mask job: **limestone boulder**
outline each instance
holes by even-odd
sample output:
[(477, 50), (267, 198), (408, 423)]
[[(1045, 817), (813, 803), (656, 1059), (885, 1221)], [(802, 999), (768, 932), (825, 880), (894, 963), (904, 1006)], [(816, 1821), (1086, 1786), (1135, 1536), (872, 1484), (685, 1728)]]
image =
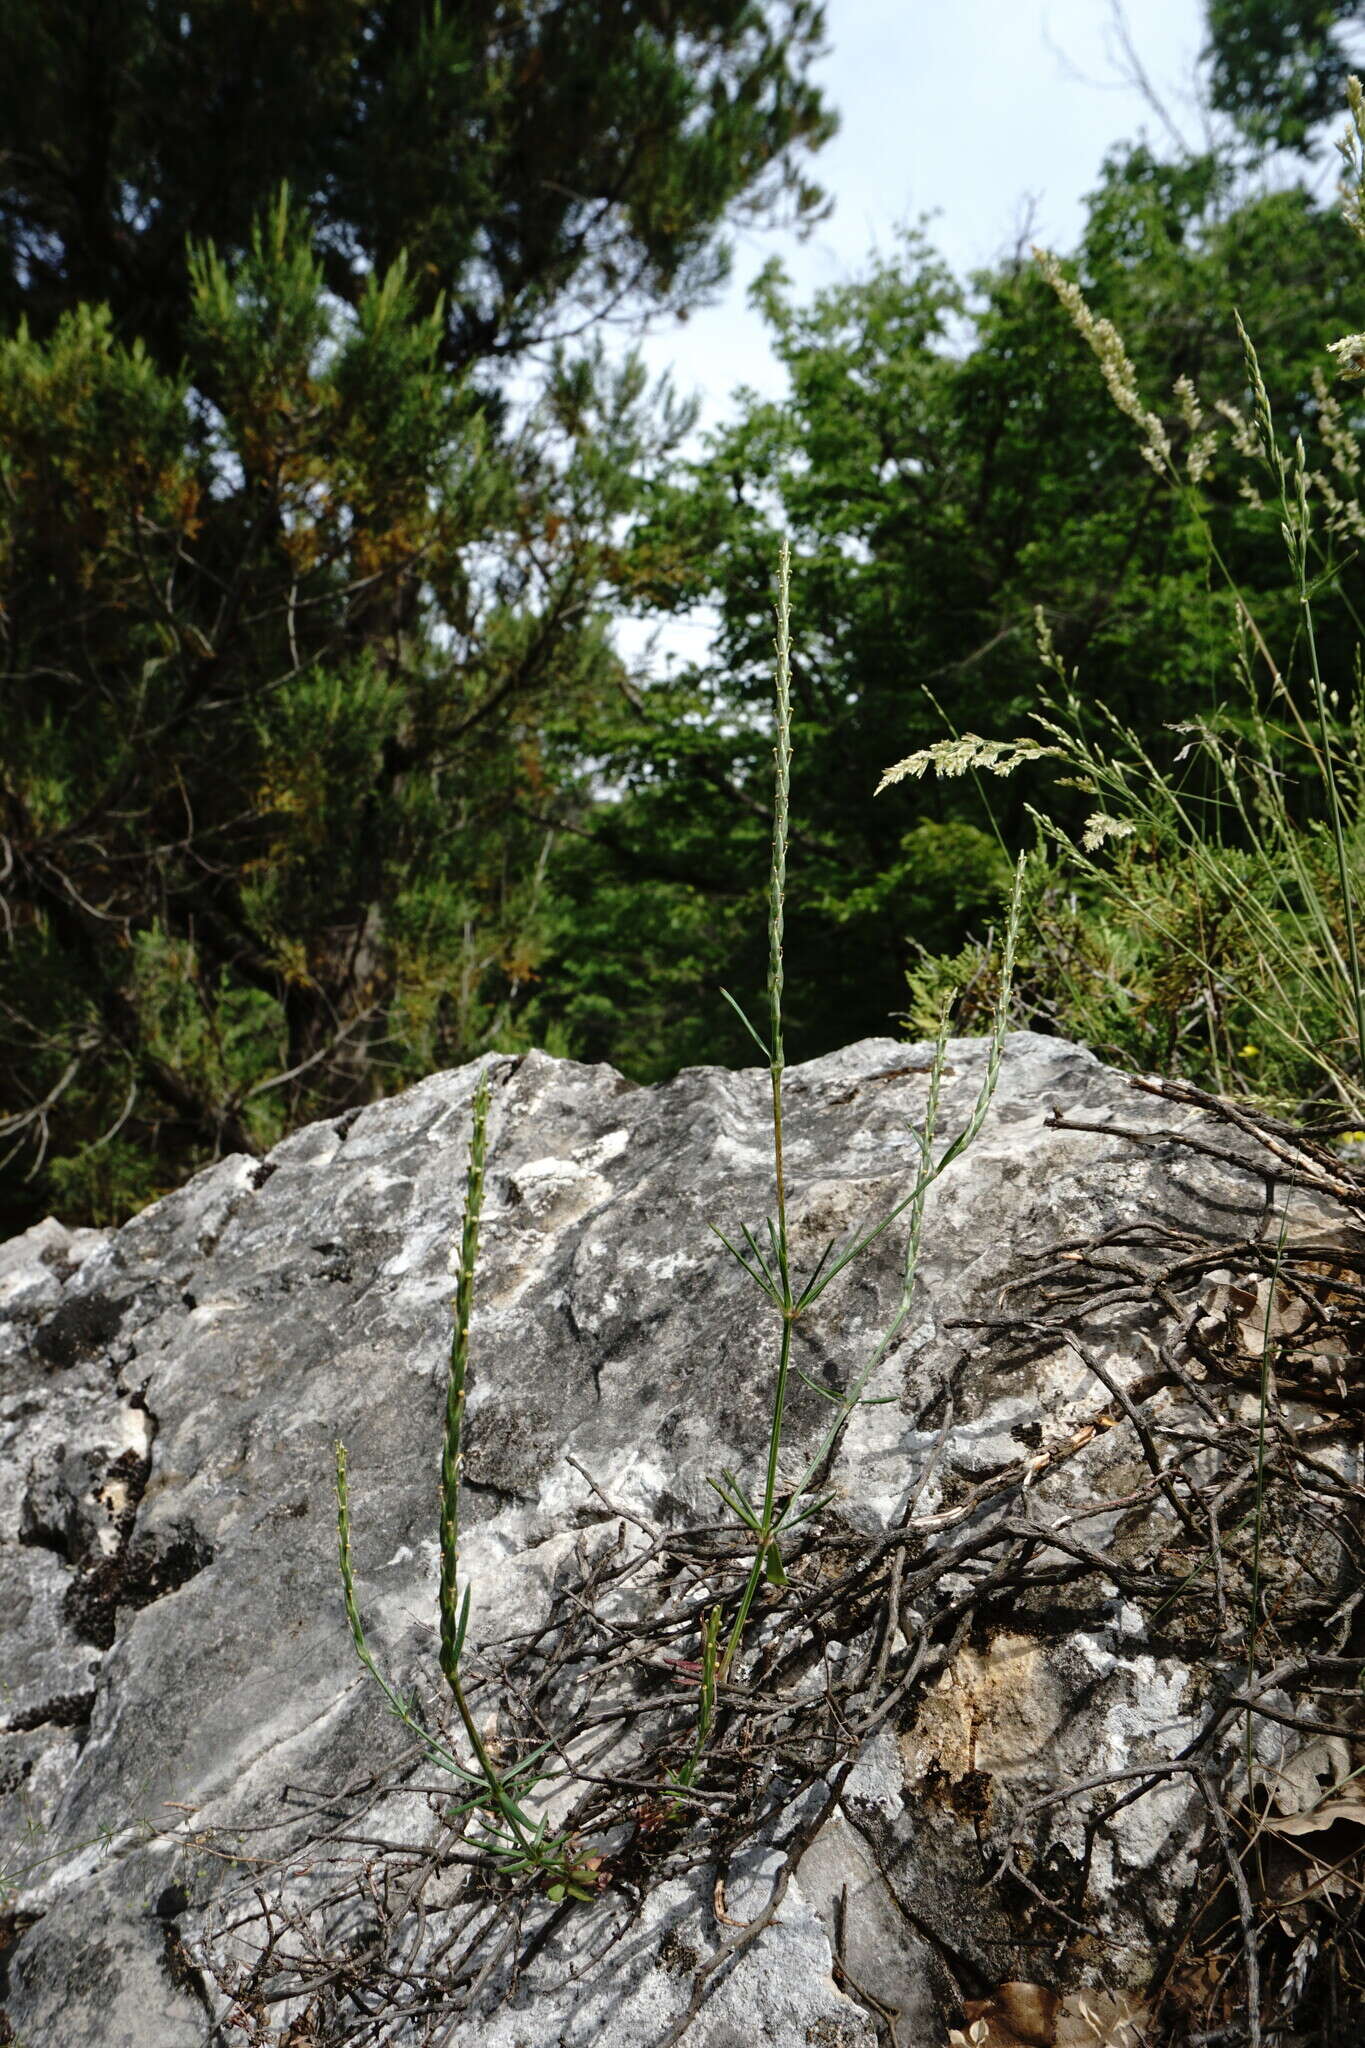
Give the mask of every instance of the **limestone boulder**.
[[(285, 1141), (265, 1161), (228, 1157), (115, 1232), (67, 1232), (51, 1221), (0, 1250), (0, 1816), (9, 1908), (0, 1960), (0, 2008), (24, 2048), (170, 2048), (224, 2041), (436, 2040), (498, 2048), (868, 2044), (931, 2048), (1000, 1982), (1040, 1978), (1114, 1998), (1140, 1983), (1175, 1922), (1202, 1848), (1204, 1817), (1178, 1773), (1084, 1839), (1083, 1810), (1048, 1809), (1053, 1855), (1088, 1862), (1089, 1905), (1108, 1946), (1087, 1943), (996, 1877), (1020, 1818), (1063, 1786), (1180, 1755), (1200, 1721), (1207, 1684), (1102, 1570), (1047, 1601), (977, 1607), (861, 1745), (828, 1808), (808, 1786), (777, 1825), (725, 1859), (615, 1883), (609, 1843), (595, 1902), (524, 1907), (524, 1958), (433, 2020), (301, 2019), (305, 2003), (233, 2004), (229, 1901), (275, 1853), (269, 1830), (294, 1801), (294, 1872), (336, 1825), (326, 1797), (399, 1765), (414, 1745), (352, 1655), (337, 1579), (332, 1445), (349, 1446), (360, 1598), (375, 1655), (399, 1685), (436, 1700), (437, 1481), (453, 1272), (476, 1071), (470, 1066)], [(474, 1589), (470, 1655), (494, 1670), (496, 1644), (530, 1625), (605, 1547), (719, 1521), (707, 1476), (762, 1467), (775, 1343), (772, 1315), (719, 1239), (772, 1206), (767, 1074), (701, 1069), (643, 1088), (611, 1071), (534, 1054), (493, 1059), (490, 1152), (467, 1427), (465, 1567)], [(1008, 1289), (1048, 1251), (1140, 1217), (1250, 1230), (1262, 1199), (1257, 1174), (1180, 1147), (1049, 1127), (1049, 1111), (1154, 1128), (1171, 1116), (1077, 1046), (1022, 1032), (1006, 1040), (996, 1098), (977, 1141), (934, 1187), (913, 1307), (836, 1451), (816, 1529), (867, 1542), (915, 1517), (916, 1613), (973, 1583), (967, 1540), (1007, 1500), (1045, 1526), (1092, 1497), (1119, 1503), (1076, 1530), (1101, 1557), (1125, 1555), (1124, 1500), (1150, 1476), (1113, 1392), (1064, 1344), (1019, 1370), (977, 1324), (1013, 1315)], [(889, 1211), (912, 1183), (932, 1048), (876, 1039), (791, 1070), (785, 1106), (791, 1217), (801, 1255)], [(802, 1337), (804, 1371), (828, 1391), (847, 1387), (895, 1309), (905, 1247), (897, 1225), (825, 1294)], [(1120, 1311), (1103, 1340), (1108, 1377), (1128, 1389), (1152, 1370), (1151, 1334)], [(984, 1043), (950, 1045), (941, 1130), (960, 1126), (983, 1079)], [(791, 1464), (820, 1441), (831, 1407), (803, 1380), (790, 1402)], [(816, 1819), (768, 1924), (707, 1973), (740, 1925), (761, 1917), (804, 1813)], [(369, 1826), (399, 1851), (418, 1826), (392, 1778)], [(862, 1651), (834, 1616), (821, 1641), (830, 1669)], [(476, 1880), (456, 1862), (439, 1897), (453, 1913)], [(413, 1971), (440, 1973), (414, 1930)]]

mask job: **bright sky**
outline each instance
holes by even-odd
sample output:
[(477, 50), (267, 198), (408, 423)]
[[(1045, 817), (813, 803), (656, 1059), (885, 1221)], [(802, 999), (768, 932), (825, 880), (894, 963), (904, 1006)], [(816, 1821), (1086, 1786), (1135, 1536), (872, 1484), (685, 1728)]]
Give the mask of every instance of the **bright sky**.
[[(680, 390), (703, 394), (703, 425), (724, 415), (729, 395), (739, 383), (776, 395), (782, 387), (760, 318), (746, 306), (746, 288), (769, 256), (780, 255), (803, 295), (857, 274), (873, 247), (890, 248), (895, 227), (931, 212), (930, 235), (957, 271), (985, 264), (1013, 247), (1027, 222), (1034, 238), (1065, 250), (1080, 230), (1082, 205), (1110, 145), (1145, 130), (1159, 143), (1161, 121), (1133, 82), (1110, 0), (825, 0), (829, 54), (815, 74), (842, 119), (841, 132), (814, 161), (815, 175), (836, 200), (833, 214), (804, 245), (789, 233), (749, 232), (738, 239), (733, 280), (723, 303), (650, 336), (645, 351), (652, 371), (673, 370)], [(1134, 54), (1178, 126), (1197, 144), (1201, 130), (1190, 92), (1205, 26), (1202, 0), (1129, 0), (1126, 17)]]

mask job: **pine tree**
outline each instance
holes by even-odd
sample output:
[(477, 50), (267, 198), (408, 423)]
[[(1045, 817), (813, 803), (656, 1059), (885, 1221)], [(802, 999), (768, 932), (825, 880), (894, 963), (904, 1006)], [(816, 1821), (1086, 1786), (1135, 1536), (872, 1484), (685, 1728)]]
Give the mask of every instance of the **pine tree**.
[(0, 764), (0, 1150), (5, 1225), (55, 1206), (71, 1220), (115, 1217), (225, 1149), (258, 1151), (289, 1128), (517, 1034), (537, 966), (551, 831), (545, 793), (582, 775), (593, 724), (621, 678), (608, 631), (622, 524), (689, 418), (603, 336), (612, 317), (688, 306), (724, 273), (727, 219), (818, 205), (799, 167), (832, 124), (804, 76), (822, 27), (808, 0), (575, 0), (241, 7), (214, 0), (59, 0), (0, 12), (0, 634), (6, 706)]

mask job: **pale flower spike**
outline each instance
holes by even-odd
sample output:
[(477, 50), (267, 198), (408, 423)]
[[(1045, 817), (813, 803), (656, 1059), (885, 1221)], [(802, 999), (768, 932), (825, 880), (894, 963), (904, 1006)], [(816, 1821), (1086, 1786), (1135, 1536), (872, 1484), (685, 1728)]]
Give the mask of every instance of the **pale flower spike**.
[(974, 770), (982, 770), (1000, 776), (1007, 776), (1023, 763), (1063, 751), (1026, 738), (1013, 741), (989, 740), (970, 733), (957, 738), (938, 742), (903, 759), (885, 770), (875, 794), (907, 778), (920, 778), (930, 766), (942, 777), (957, 777)]
[(1172, 465), (1172, 452), (1169, 437), (1160, 418), (1143, 403), (1135, 369), (1114, 323), (1093, 313), (1078, 284), (1065, 276), (1056, 256), (1035, 246), (1032, 251), (1041, 271), (1097, 359), (1107, 387), (1116, 406), (1139, 427), (1145, 439), (1140, 452), (1156, 473), (1165, 475)]
[(1347, 419), (1341, 400), (1333, 391), (1322, 371), (1315, 366), (1313, 373), (1313, 388), (1318, 410), (1318, 434), (1330, 456), (1331, 474), (1315, 470), (1312, 480), (1326, 512), (1325, 526), (1335, 535), (1357, 542), (1365, 541), (1365, 509), (1360, 502), (1361, 446)]
[(1340, 185), (1343, 218), (1358, 236), (1365, 240), (1365, 90), (1359, 77), (1353, 74), (1346, 81), (1351, 122), (1337, 146), (1345, 166), (1345, 173)]
[(1082, 841), (1083, 850), (1089, 852), (1097, 851), (1107, 840), (1128, 838), (1135, 835), (1136, 829), (1133, 823), (1097, 811), (1086, 820)]
[(1347, 335), (1328, 345), (1328, 353), (1336, 359), (1337, 372), (1340, 377), (1353, 379), (1365, 377), (1365, 332)]
[(1210, 474), (1217, 441), (1216, 429), (1207, 425), (1194, 384), (1187, 375), (1183, 374), (1176, 379), (1173, 389), (1189, 437), (1185, 452), (1185, 467), (1190, 482), (1197, 484)]
[[(1343, 219), (1361, 239), (1365, 239), (1365, 90), (1359, 77), (1353, 74), (1346, 81), (1351, 121), (1337, 146), (1345, 167), (1345, 174), (1340, 182), (1341, 208)], [(1365, 333), (1347, 334), (1329, 346), (1329, 353), (1336, 359), (1337, 375), (1349, 379), (1365, 378)]]

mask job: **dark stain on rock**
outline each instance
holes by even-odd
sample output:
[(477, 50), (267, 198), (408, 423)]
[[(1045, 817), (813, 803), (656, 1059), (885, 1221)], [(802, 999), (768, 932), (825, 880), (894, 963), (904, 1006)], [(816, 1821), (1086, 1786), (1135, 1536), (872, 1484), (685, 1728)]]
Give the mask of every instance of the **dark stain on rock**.
[(89, 1724), (95, 1700), (95, 1692), (93, 1688), (81, 1692), (58, 1695), (14, 1717), (5, 1724), (5, 1733), (23, 1733), (45, 1726), (68, 1727), (84, 1727)]
[(0, 1765), (0, 1797), (8, 1796), (21, 1788), (33, 1771), (36, 1759), (32, 1757), (24, 1757), (8, 1764)]
[(79, 1639), (106, 1650), (114, 1643), (119, 1608), (139, 1609), (185, 1585), (212, 1562), (213, 1548), (192, 1524), (172, 1524), (153, 1535), (136, 1537), (113, 1556), (104, 1557), (74, 1579), (63, 1602), (65, 1618)]
[(979, 1829), (987, 1824), (990, 1818), (992, 1799), (992, 1775), (988, 1772), (973, 1768), (948, 1783), (945, 1789), (945, 1802), (960, 1818)]
[(354, 1278), (352, 1262), (346, 1246), (338, 1240), (324, 1240), (311, 1245), (309, 1249), (319, 1262), (309, 1272), (306, 1278), (331, 1283), (350, 1284)]
[(676, 1928), (670, 1928), (665, 1934), (658, 1948), (658, 1961), (665, 1971), (677, 1975), (690, 1975), (697, 1967), (700, 1959), (697, 1950), (682, 1939)]
[(62, 1303), (36, 1330), (33, 1340), (34, 1349), (51, 1370), (68, 1369), (105, 1351), (117, 1335), (127, 1304), (97, 1293)]
[(39, 1912), (11, 1911), (0, 1914), (0, 2047), (15, 2040), (13, 2028), (2, 2006), (10, 1991), (9, 1964), (13, 1951), (24, 1934), (43, 1917)]
[(176, 1925), (171, 1921), (165, 1921), (163, 1929), (164, 1942), (160, 1961), (176, 1990), (193, 1998), (203, 2006), (210, 2019), (214, 2017), (213, 2010), (201, 1977), (190, 1958)]

